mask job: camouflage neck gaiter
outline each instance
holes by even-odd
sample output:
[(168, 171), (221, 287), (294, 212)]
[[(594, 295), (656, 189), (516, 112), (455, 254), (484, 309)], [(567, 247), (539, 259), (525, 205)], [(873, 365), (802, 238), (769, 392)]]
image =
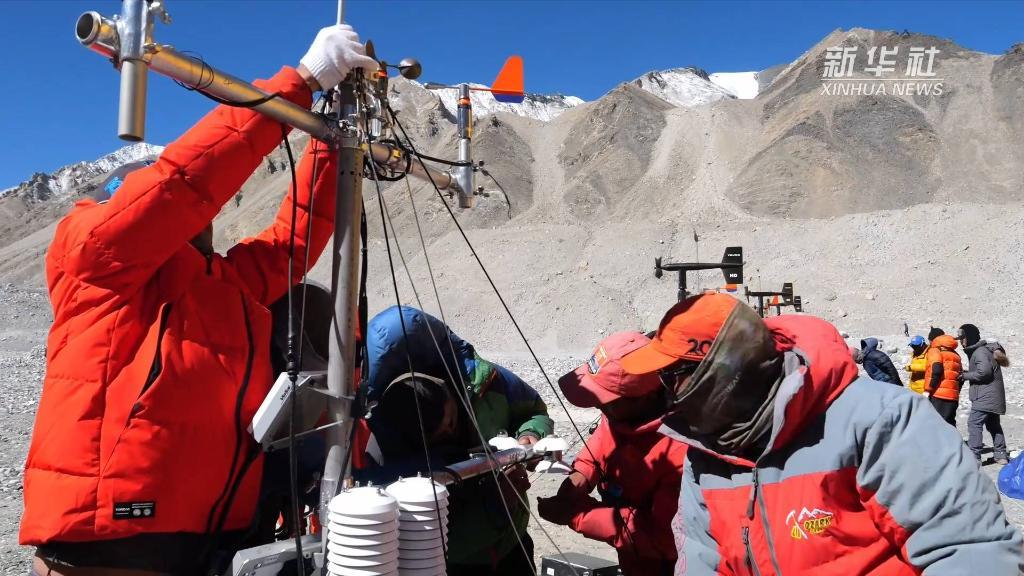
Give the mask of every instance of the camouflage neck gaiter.
[(723, 326), (707, 355), (691, 378), (684, 384), (677, 384), (674, 403), (666, 420), (671, 426), (723, 454), (748, 457), (751, 450), (772, 428), (775, 396), (783, 378), (782, 355), (777, 351), (771, 334), (761, 318), (748, 307), (741, 305), (735, 307)]

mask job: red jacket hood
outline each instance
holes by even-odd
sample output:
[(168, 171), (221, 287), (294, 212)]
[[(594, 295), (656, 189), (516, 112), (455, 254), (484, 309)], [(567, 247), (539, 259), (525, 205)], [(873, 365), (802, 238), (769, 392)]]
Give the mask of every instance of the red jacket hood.
[[(776, 395), (771, 450), (776, 450), (786, 445), (813, 419), (824, 411), (858, 375), (858, 369), (849, 352), (848, 346), (834, 326), (823, 320), (812, 316), (786, 315), (763, 320), (773, 336), (777, 351), (787, 355), (784, 367), (786, 375)], [(743, 458), (714, 452), (695, 440), (688, 438), (668, 426), (662, 426), (662, 433), (730, 462), (753, 467), (754, 462)]]
[(776, 413), (783, 406), (783, 422), (774, 422), (775, 437), (771, 448), (778, 449), (788, 443), (811, 420), (823, 412), (858, 375), (858, 368), (848, 351), (848, 346), (835, 327), (824, 320), (810, 316), (787, 315), (765, 319), (765, 323), (771, 331), (779, 352), (794, 352), (803, 361), (795, 369), (803, 373), (805, 377), (793, 389), (789, 388), (790, 365), (787, 361), (787, 378), (776, 399)]

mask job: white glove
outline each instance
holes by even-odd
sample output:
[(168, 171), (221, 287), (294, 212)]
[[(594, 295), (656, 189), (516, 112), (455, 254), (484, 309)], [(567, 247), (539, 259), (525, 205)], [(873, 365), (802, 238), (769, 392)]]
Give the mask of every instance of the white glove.
[(362, 68), (369, 73), (378, 70), (378, 62), (365, 55), (365, 46), (359, 42), (358, 35), (351, 26), (342, 24), (321, 29), (315, 38), (306, 54), (300, 62), (313, 76), (322, 89), (327, 90), (335, 87), (344, 79), (353, 68)]

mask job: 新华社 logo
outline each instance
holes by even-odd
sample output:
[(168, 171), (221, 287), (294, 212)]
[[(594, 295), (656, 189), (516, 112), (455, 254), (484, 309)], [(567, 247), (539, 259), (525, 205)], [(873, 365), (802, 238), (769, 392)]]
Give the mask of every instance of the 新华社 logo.
[(829, 511), (818, 509), (809, 510), (803, 507), (800, 511), (793, 510), (786, 516), (786, 523), (790, 528), (790, 533), (793, 538), (799, 540), (809, 539), (812, 536), (822, 535), (832, 524), (834, 520), (834, 514)]

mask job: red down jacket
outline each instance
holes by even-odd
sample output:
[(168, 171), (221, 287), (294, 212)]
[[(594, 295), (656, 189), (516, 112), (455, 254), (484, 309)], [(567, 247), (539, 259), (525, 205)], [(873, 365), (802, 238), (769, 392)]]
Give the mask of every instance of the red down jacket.
[(680, 479), (687, 446), (658, 433), (660, 419), (634, 429), (621, 424), (611, 424), (603, 417), (600, 425), (587, 442), (587, 449), (581, 450), (572, 467), (586, 478), (589, 487), (598, 489), (602, 497), (601, 501), (591, 499), (591, 504), (572, 518), (569, 527), (587, 537), (602, 541), (616, 548), (623, 573), (627, 575), (657, 576), (673, 565), (676, 553), (670, 524), (676, 510), (680, 487)]
[(672, 524), (679, 553), (676, 575), (863, 575), (966, 574), (1005, 575), (1021, 573), (1023, 541), (1020, 532), (1008, 523), (992, 481), (982, 473), (955, 428), (946, 425), (925, 398), (906, 389), (856, 376), (857, 370), (839, 333), (829, 323), (813, 317), (785, 316), (764, 320), (785, 358), (786, 375), (776, 395), (772, 433), (768, 447), (756, 462), (717, 454), (673, 429), (670, 416), (661, 431), (690, 444), (684, 468), (678, 514)]
[[(254, 446), (246, 428), (273, 381), (268, 353), (271, 318), (267, 306), (287, 291), (289, 235), (293, 208), (289, 192), (272, 225), (257, 236), (243, 240), (222, 256), (205, 257), (188, 241), (202, 231), (282, 138), (282, 125), (251, 110), (219, 106), (166, 149), (154, 165), (131, 173), (109, 202), (81, 201), (59, 224), (45, 260), (54, 321), (48, 338), (47, 370), (26, 465), (20, 542), (27, 545), (108, 540), (146, 534), (205, 533), (212, 510), (223, 506), (225, 486)], [(298, 167), (298, 231), (306, 230), (314, 155), (317, 173), (310, 255), (315, 259), (327, 244), (333, 225), (336, 154), (314, 141)], [(231, 531), (247, 527), (254, 516), (261, 475), (261, 459), (256, 459), (241, 481), (223, 528)], [(270, 80), (255, 84), (306, 108), (312, 93), (294, 69), (284, 68)], [(296, 233), (294, 278), (299, 279), (306, 249), (303, 233)]]

